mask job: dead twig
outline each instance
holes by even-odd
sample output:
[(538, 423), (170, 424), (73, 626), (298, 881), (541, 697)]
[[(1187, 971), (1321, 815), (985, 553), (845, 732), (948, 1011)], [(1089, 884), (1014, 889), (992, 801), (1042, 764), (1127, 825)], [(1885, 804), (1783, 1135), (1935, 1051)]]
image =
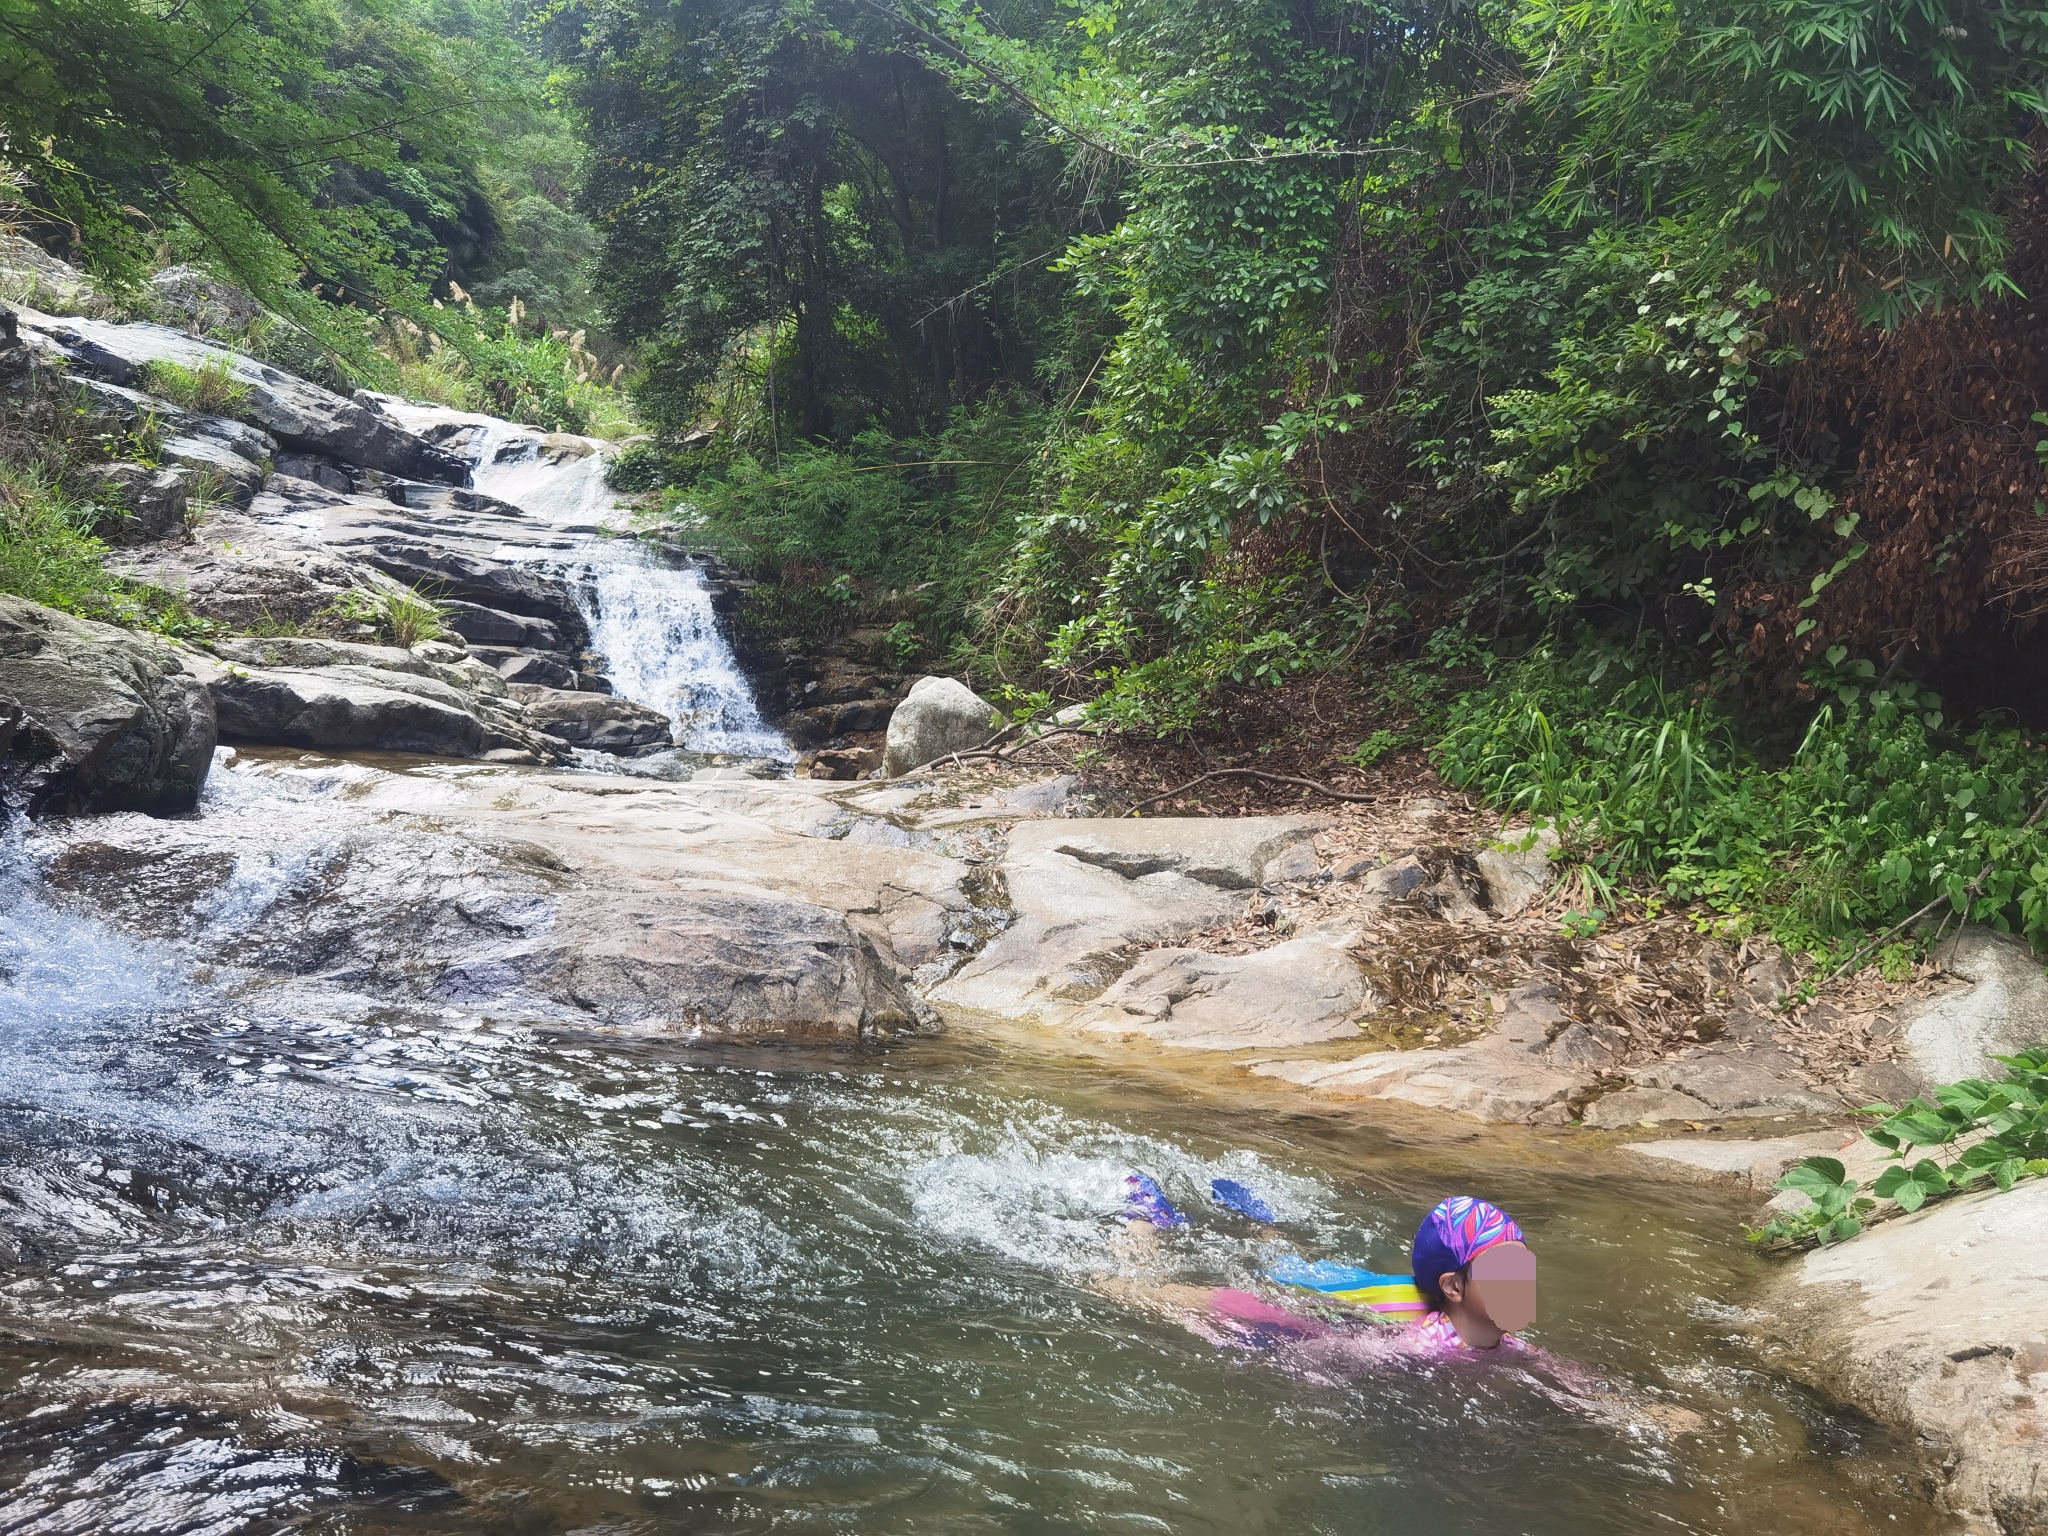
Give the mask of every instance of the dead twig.
[(1173, 789), (1137, 802), (1125, 814), (1134, 817), (1147, 806), (1178, 796), (1208, 780), (1230, 777), (1249, 778), (1265, 782), (1302, 787), (1336, 800), (1363, 803), (1378, 803), (1383, 797), (1379, 795), (1343, 791), (1314, 780), (1244, 768), (1224, 768), (1207, 772)]

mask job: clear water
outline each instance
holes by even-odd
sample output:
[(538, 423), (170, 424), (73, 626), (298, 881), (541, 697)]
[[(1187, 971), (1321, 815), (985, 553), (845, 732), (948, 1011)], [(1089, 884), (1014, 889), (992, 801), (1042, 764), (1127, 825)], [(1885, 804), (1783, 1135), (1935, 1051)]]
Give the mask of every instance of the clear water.
[[(0, 904), (0, 1532), (1099, 1532), (1917, 1532), (1937, 1529), (1901, 1447), (1759, 1368), (1726, 1321), (1756, 1278), (1724, 1201), (1632, 1186), (1598, 1161), (1442, 1121), (1414, 1130), (1044, 1056), (1030, 1040), (944, 1039), (881, 1049), (718, 1048), (562, 1034), (511, 1018), (331, 1006), (205, 967), (263, 901), (257, 869), (177, 946), (113, 930), (37, 884), (36, 857), (73, 833), (56, 828), (8, 854)], [(1588, 1414), (1499, 1365), (1317, 1370), (1226, 1346), (1101, 1293), (1105, 1280), (1246, 1281), (1262, 1253), (1256, 1234), (1216, 1217), (1149, 1257), (1130, 1253), (1109, 1217), (1134, 1166), (1189, 1205), (1218, 1173), (1260, 1188), (1305, 1249), (1392, 1266), (1419, 1211), (1453, 1188), (1490, 1193), (1525, 1221), (1546, 1265), (1541, 1342), (1611, 1381), (1629, 1406)], [(1641, 1410), (1677, 1406), (1702, 1416), (1699, 1434), (1662, 1434)]]

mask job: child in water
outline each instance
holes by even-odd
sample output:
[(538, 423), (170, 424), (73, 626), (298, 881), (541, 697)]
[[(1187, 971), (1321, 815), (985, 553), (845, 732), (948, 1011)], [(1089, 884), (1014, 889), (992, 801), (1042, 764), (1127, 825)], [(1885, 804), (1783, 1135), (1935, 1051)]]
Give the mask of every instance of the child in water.
[[(1462, 1194), (1440, 1201), (1419, 1224), (1411, 1248), (1410, 1276), (1380, 1275), (1327, 1260), (1311, 1263), (1290, 1255), (1271, 1265), (1267, 1277), (1286, 1287), (1341, 1306), (1341, 1317), (1408, 1326), (1384, 1338), (1422, 1352), (1528, 1348), (1515, 1335), (1535, 1320), (1535, 1258), (1518, 1223), (1491, 1203)], [(1322, 1317), (1279, 1306), (1242, 1290), (1102, 1279), (1096, 1287), (1134, 1304), (1171, 1311), (1198, 1325), (1214, 1323), (1239, 1342), (1263, 1346), (1358, 1331)], [(1126, 1232), (1148, 1248), (1162, 1231), (1187, 1224), (1151, 1178), (1135, 1173), (1127, 1179)], [(1229, 1181), (1217, 1181), (1214, 1191), (1221, 1204), (1268, 1224), (1272, 1212), (1248, 1191)]]

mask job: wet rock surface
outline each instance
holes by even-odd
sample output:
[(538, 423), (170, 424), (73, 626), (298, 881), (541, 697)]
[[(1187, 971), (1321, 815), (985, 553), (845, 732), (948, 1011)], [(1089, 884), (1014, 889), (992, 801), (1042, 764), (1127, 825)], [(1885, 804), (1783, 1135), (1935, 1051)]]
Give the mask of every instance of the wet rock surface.
[(15, 598), (0, 596), (0, 711), (6, 743), (0, 751), (0, 791), (9, 807), (35, 814), (72, 814), (123, 809), (167, 812), (194, 805), (209, 771), (216, 739), (215, 709), (205, 689), (186, 676), (175, 653), (115, 627), (78, 619)]
[(2048, 1530), (2048, 1266), (2048, 1181), (2035, 1180), (2010, 1191), (1961, 1197), (1870, 1228), (1857, 1238), (1797, 1258), (1767, 1293), (1754, 1321), (1768, 1356), (1837, 1394), (1914, 1433), (1942, 1471), (1946, 1501), (1976, 1536), (2026, 1536)]

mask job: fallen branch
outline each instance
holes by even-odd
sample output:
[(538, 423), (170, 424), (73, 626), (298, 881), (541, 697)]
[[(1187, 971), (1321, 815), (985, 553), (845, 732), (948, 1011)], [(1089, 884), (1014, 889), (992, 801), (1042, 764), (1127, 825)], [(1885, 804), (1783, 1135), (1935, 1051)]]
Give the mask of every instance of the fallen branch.
[(1376, 803), (1383, 797), (1379, 795), (1343, 791), (1318, 781), (1254, 769), (1240, 768), (1225, 768), (1210, 771), (1175, 788), (1136, 803), (1124, 814), (1135, 817), (1145, 807), (1178, 796), (1206, 781), (1229, 777), (1249, 778), (1272, 783), (1301, 787), (1335, 800), (1362, 803)]
[(1091, 728), (1079, 727), (1061, 727), (1026, 739), (1005, 750), (994, 749), (993, 744), (1017, 727), (1013, 725), (1005, 728), (979, 747), (946, 755), (920, 767), (922, 771), (957, 765), (972, 761), (1007, 761), (1026, 748), (1065, 735), (1090, 735), (1099, 733)]

